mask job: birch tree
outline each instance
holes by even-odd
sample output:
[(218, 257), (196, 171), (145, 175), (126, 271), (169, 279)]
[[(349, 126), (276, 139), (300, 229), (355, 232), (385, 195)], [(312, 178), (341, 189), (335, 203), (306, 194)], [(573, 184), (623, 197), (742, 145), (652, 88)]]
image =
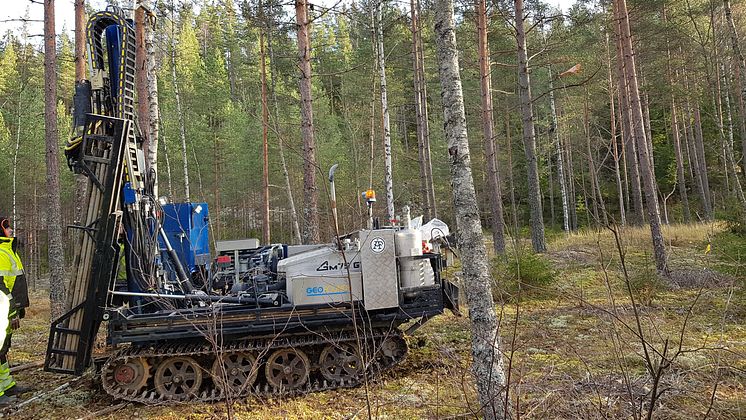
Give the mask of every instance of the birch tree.
[(487, 419), (503, 419), (507, 414), (503, 405), (506, 381), (501, 353), (497, 319), (491, 291), (491, 281), (473, 179), (470, 154), (454, 24), (453, 0), (437, 0), (435, 7), (435, 29), (444, 116), (444, 125), (448, 148), (455, 214), (458, 232), (458, 243), (461, 254), (462, 269), (466, 285), (465, 289), (472, 327), (472, 368), (483, 417)]
[(389, 112), (386, 73), (385, 53), (383, 37), (383, 0), (378, 0), (376, 4), (377, 49), (376, 54), (378, 63), (378, 67), (380, 82), (380, 92), (382, 116), (382, 128), (384, 152), (384, 179), (386, 198), (387, 220), (390, 221), (395, 219), (393, 184), (392, 149), (391, 144), (390, 117)]

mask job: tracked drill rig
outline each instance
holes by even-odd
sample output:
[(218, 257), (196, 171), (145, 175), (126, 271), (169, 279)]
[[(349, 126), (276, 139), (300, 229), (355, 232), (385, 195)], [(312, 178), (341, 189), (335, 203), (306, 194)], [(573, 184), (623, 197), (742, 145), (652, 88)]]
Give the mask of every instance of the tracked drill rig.
[[(370, 217), (367, 229), (334, 238), (334, 243), (315, 245), (260, 244), (254, 239), (215, 242), (214, 257), (210, 256), (208, 207), (206, 203), (167, 204), (152, 195), (156, 175), (147, 171), (134, 111), (135, 43), (133, 26), (120, 9), (111, 8), (90, 16), (87, 28), (90, 80), (76, 84), (74, 133), (65, 150), (69, 167), (88, 178), (88, 205), (84, 224), (74, 227), (82, 231), (75, 258), (75, 273), (68, 286), (68, 312), (51, 323), (45, 365), (47, 371), (78, 375), (95, 365), (105, 391), (116, 398), (139, 402), (212, 401), (254, 393), (282, 395), (356, 386), (402, 361), (407, 352), (404, 323), (408, 334), (447, 308), (458, 311), (458, 288), (440, 276), (444, 261), (438, 247), (423, 252), (421, 232), (404, 225), (380, 227)], [(371, 207), (375, 197), (370, 190), (365, 197)], [(93, 353), (97, 339), (104, 349)], [(98, 332), (105, 322), (105, 340)]]

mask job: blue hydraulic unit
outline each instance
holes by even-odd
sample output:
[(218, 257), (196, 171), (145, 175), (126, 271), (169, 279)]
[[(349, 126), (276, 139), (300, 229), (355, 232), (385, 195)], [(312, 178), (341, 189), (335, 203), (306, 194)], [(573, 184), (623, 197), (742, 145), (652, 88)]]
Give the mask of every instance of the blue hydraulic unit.
[[(207, 203), (171, 203), (162, 206), (163, 214), (162, 226), (171, 246), (177, 255), (184, 269), (190, 277), (194, 285), (198, 288), (204, 285), (208, 276), (210, 262), (209, 231), (209, 211)], [(163, 255), (163, 259), (168, 279), (174, 282), (178, 281), (177, 273), (167, 256)], [(166, 253), (166, 245), (161, 238), (159, 241), (162, 254)]]

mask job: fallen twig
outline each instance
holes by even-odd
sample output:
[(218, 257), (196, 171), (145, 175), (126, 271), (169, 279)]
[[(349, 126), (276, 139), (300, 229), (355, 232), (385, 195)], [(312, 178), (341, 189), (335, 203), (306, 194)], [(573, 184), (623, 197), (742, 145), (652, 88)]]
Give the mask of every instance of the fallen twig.
[(18, 404), (13, 408), (18, 409), (34, 401), (45, 398), (57, 392), (69, 387), (71, 384), (71, 382), (66, 382), (53, 390), (45, 393), (42, 393)]
[(131, 403), (124, 402), (113, 406), (107, 407), (101, 410), (87, 415), (83, 417), (78, 418), (78, 420), (86, 420), (100, 417), (117, 411), (131, 404)]
[(44, 364), (44, 363), (43, 359), (42, 361), (37, 361), (28, 363), (10, 368), (10, 373), (12, 374), (23, 371), (29, 369), (40, 367)]

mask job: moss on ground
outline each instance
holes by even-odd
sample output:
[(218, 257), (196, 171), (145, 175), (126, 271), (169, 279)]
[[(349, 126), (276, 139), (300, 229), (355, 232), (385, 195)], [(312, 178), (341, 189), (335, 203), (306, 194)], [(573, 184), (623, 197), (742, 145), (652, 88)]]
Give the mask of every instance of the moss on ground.
[[(664, 281), (649, 300), (636, 298), (637, 308), (632, 307), (612, 233), (608, 231), (584, 231), (570, 236), (554, 235), (546, 256), (556, 274), (544, 287), (552, 293), (512, 300), (498, 307), (501, 323), (500, 329), (506, 367), (510, 366), (510, 405), (525, 418), (628, 418), (636, 411), (646, 411), (652, 388), (635, 319), (636, 311), (650, 353), (665, 351), (671, 366), (664, 371), (658, 390), (664, 390), (655, 407), (656, 418), (702, 418), (708, 411), (711, 418), (740, 419), (746, 411), (746, 337), (743, 291), (746, 238), (725, 231), (724, 225), (712, 224), (667, 226), (665, 230), (673, 279)], [(317, 419), (366, 418), (369, 409), (375, 418), (404, 419), (473, 416), (478, 407), (470, 371), (470, 338), (468, 318), (449, 314), (432, 319), (409, 340), (410, 354), (398, 368), (370, 386), (368, 400), (362, 388), (312, 394), (298, 398), (254, 399), (233, 403), (232, 414), (237, 419), (282, 418)], [(14, 418), (78, 418), (115, 404), (90, 377), (73, 383), (69, 390), (25, 406)], [(41, 359), (45, 350), (48, 321), (47, 302), (42, 293), (35, 293), (31, 313), (14, 339), (12, 363)], [(226, 404), (191, 404), (167, 407), (127, 405), (107, 418), (209, 419), (226, 417)], [(652, 251), (647, 228), (621, 230), (622, 248), (630, 275), (649, 276)], [(46, 373), (39, 370), (29, 370), (16, 375), (19, 381), (49, 391), (73, 378)]]

